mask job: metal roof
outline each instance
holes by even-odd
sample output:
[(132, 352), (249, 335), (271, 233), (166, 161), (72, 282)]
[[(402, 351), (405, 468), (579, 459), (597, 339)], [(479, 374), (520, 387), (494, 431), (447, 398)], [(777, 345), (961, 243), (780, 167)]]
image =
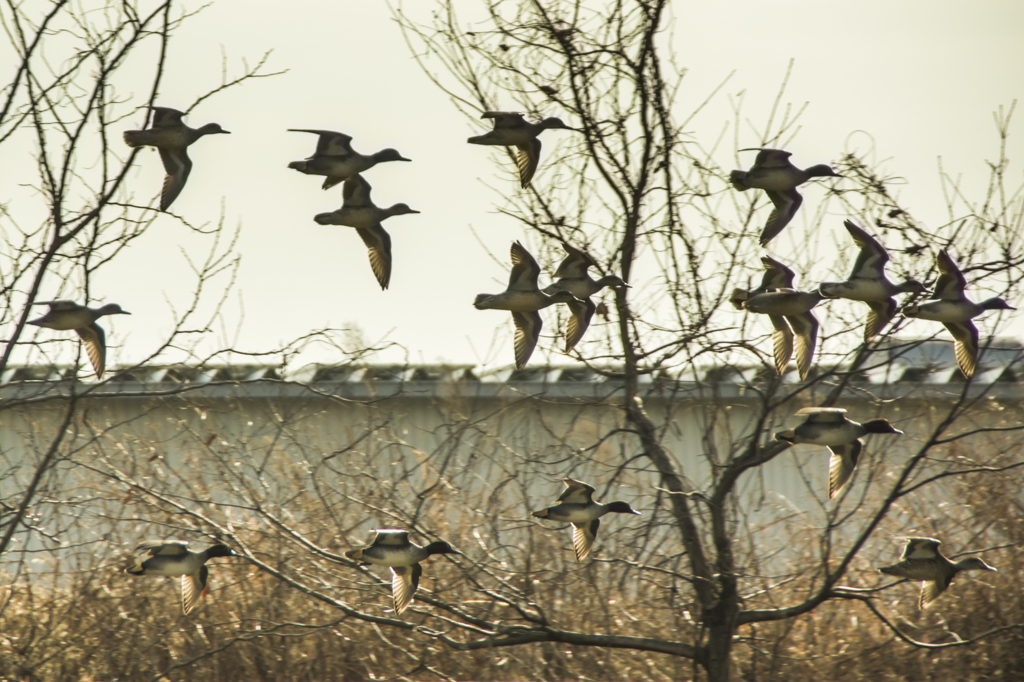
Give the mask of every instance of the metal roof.
[[(308, 395), (307, 385), (323, 392), (354, 398), (406, 394), (434, 395), (444, 387), (461, 386), (463, 394), (485, 397), (546, 391), (549, 397), (606, 397), (621, 388), (621, 367), (573, 365), (483, 370), (473, 365), (309, 364), (292, 370), (278, 365), (201, 365), (133, 366), (111, 371), (106, 383), (93, 389), (96, 394), (134, 394), (217, 387), (216, 391), (200, 391), (213, 397), (227, 397), (244, 385), (262, 384), (263, 390), (245, 392), (251, 397), (298, 396), (290, 387)], [(945, 393), (962, 388), (965, 379), (956, 366), (951, 343), (942, 340), (893, 342), (880, 349), (853, 378), (859, 385), (902, 387), (897, 393), (904, 394), (913, 386), (943, 388)], [(644, 393), (686, 392), (705, 387), (715, 387), (722, 394), (742, 395), (745, 389), (765, 386), (775, 378), (774, 370), (766, 365), (688, 365), (679, 370), (640, 375)], [(1024, 394), (1024, 350), (1017, 340), (998, 340), (983, 352), (971, 389), (998, 384), (1012, 394)], [(0, 375), (0, 398), (21, 398), (49, 392), (46, 387), (67, 386), (74, 375), (73, 367), (34, 365), (10, 367)], [(783, 384), (800, 384), (795, 369), (782, 378)], [(83, 382), (79, 392), (96, 384)], [(820, 365), (814, 372), (830, 371)], [(84, 371), (80, 379), (90, 378)]]

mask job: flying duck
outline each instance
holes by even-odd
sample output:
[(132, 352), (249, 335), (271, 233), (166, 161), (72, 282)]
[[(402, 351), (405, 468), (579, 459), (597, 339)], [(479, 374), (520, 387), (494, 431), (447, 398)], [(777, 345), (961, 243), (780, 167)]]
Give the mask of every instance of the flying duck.
[(494, 129), (484, 134), (468, 138), (468, 142), (472, 144), (500, 146), (515, 146), (517, 150), (517, 158), (521, 187), (525, 188), (533, 178), (538, 165), (542, 145), (537, 136), (546, 129), (572, 129), (557, 117), (548, 117), (537, 123), (528, 122), (521, 113), (487, 111), (480, 117), (484, 119), (490, 118), (494, 120)]
[[(823, 164), (815, 165), (803, 170), (796, 167), (789, 161), (790, 152), (774, 149), (757, 149), (758, 153), (752, 166), (749, 171), (735, 170), (730, 173), (730, 181), (737, 190), (744, 191), (751, 188), (762, 189), (773, 203), (774, 207), (760, 236), (759, 243), (764, 246), (780, 233), (792, 219), (802, 202), (802, 197), (795, 188), (814, 177), (841, 177), (830, 166)], [(751, 148), (739, 151), (751, 151)]]
[(976, 370), (979, 347), (979, 331), (971, 320), (988, 310), (1016, 310), (1000, 297), (990, 298), (976, 304), (965, 296), (966, 278), (945, 250), (941, 250), (936, 254), (935, 261), (939, 274), (934, 293), (935, 299), (915, 305), (906, 306), (902, 312), (907, 317), (942, 322), (954, 339), (954, 350), (957, 362), (965, 377), (971, 378)]
[(543, 325), (539, 310), (557, 303), (579, 302), (572, 294), (565, 290), (559, 290), (549, 294), (539, 289), (538, 284), (540, 268), (536, 261), (521, 243), (517, 241), (511, 245), (511, 260), (513, 265), (507, 290), (497, 294), (478, 294), (474, 301), (474, 307), (480, 310), (493, 309), (511, 311), (516, 330), (514, 344), (515, 363), (518, 370), (524, 367), (535, 349)]
[(400, 529), (377, 529), (372, 543), (367, 547), (346, 552), (348, 558), (368, 564), (390, 567), (393, 576), (392, 583), (393, 600), (395, 613), (400, 614), (406, 609), (418, 587), (419, 579), (422, 573), (420, 562), (435, 554), (460, 554), (445, 541), (436, 541), (422, 547), (409, 542), (408, 531)]
[(600, 504), (591, 499), (596, 489), (585, 483), (564, 476), (563, 481), (566, 488), (557, 500), (557, 505), (531, 513), (533, 517), (571, 523), (573, 527), (573, 544), (577, 562), (581, 562), (590, 552), (600, 525), (600, 518), (608, 513), (639, 514), (628, 503), (621, 501)]
[(902, 434), (903, 432), (893, 427), (887, 419), (875, 419), (860, 424), (845, 418), (846, 409), (807, 407), (798, 411), (795, 416), (806, 416), (805, 422), (796, 428), (774, 434), (775, 440), (793, 444), (802, 443), (827, 446), (831, 453), (829, 467), (829, 499), (833, 498), (850, 478), (858, 462), (862, 447), (861, 438), (870, 433)]
[(563, 241), (562, 245), (567, 255), (561, 262), (555, 273), (556, 281), (542, 291), (550, 296), (560, 291), (569, 291), (578, 301), (567, 302), (572, 315), (567, 323), (565, 352), (569, 354), (582, 338), (588, 327), (596, 309), (591, 297), (605, 287), (628, 288), (628, 284), (619, 277), (614, 275), (605, 276), (595, 281), (590, 275), (588, 269), (596, 266), (595, 261), (586, 253)]
[(843, 298), (867, 303), (870, 310), (864, 329), (865, 343), (878, 335), (894, 316), (898, 305), (892, 296), (898, 293), (920, 293), (926, 290), (920, 282), (910, 279), (894, 285), (885, 275), (885, 265), (890, 259), (888, 252), (878, 241), (849, 219), (843, 223), (860, 250), (851, 274), (847, 281), (835, 283), (822, 283), (818, 289), (828, 298)]
[(305, 174), (326, 176), (321, 189), (326, 190), (380, 163), (392, 161), (411, 161), (392, 148), (384, 149), (370, 155), (363, 155), (353, 150), (351, 146), (352, 137), (341, 133), (332, 131), (305, 129), (289, 129), (290, 132), (303, 132), (317, 134), (319, 138), (314, 154), (304, 160), (291, 162), (287, 166)]
[(126, 569), (127, 573), (134, 575), (158, 575), (181, 578), (182, 610), (185, 616), (192, 611), (201, 597), (205, 597), (208, 591), (208, 577), (209, 573), (206, 563), (209, 559), (217, 557), (237, 556), (230, 548), (222, 544), (215, 544), (201, 552), (192, 552), (187, 549), (188, 543), (174, 540), (145, 542), (136, 547), (136, 551), (147, 551), (150, 557)]
[(151, 146), (157, 147), (166, 172), (161, 194), (160, 209), (165, 212), (171, 205), (183, 189), (192, 167), (192, 163), (187, 154), (187, 148), (204, 135), (213, 134), (230, 134), (217, 123), (209, 123), (198, 129), (191, 128), (183, 123), (182, 118), (185, 114), (180, 111), (165, 107), (152, 107), (153, 113), (151, 127), (140, 131), (124, 131), (123, 138), (128, 147)]
[(98, 379), (102, 379), (105, 368), (106, 347), (104, 330), (96, 322), (101, 316), (117, 314), (132, 314), (124, 310), (117, 304), (111, 303), (95, 309), (67, 300), (58, 300), (45, 302), (37, 302), (32, 305), (48, 305), (50, 308), (45, 315), (35, 320), (30, 320), (28, 324), (56, 330), (75, 330), (85, 347), (86, 352)]
[(878, 570), (885, 574), (908, 579), (922, 581), (918, 607), (922, 610), (944, 592), (960, 571), (969, 570), (983, 570), (996, 572), (996, 569), (977, 557), (970, 557), (954, 563), (948, 560), (939, 550), (940, 540), (926, 537), (909, 537), (899, 563), (889, 566), (882, 567)]
[(371, 268), (383, 291), (389, 287), (392, 266), (391, 238), (381, 225), (382, 221), (392, 216), (421, 213), (400, 202), (388, 208), (379, 208), (370, 199), (371, 185), (360, 175), (355, 175), (344, 181), (343, 189), (343, 205), (335, 211), (316, 215), (313, 220), (321, 225), (341, 225), (355, 228), (368, 250)]

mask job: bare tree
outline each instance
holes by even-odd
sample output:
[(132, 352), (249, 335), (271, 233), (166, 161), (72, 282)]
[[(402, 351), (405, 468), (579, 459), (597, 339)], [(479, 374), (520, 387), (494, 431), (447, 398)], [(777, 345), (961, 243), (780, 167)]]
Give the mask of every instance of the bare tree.
[[(439, 1), (431, 23), (422, 26), (399, 10), (396, 14), (424, 70), (471, 119), (511, 101), (531, 116), (561, 114), (578, 129), (546, 150), (541, 172), (523, 192), (499, 196), (498, 210), (521, 223), (555, 257), (561, 240), (591, 252), (602, 271), (616, 273), (634, 286), (614, 292), (614, 320), (578, 356), (596, 369), (612, 365), (624, 388), (619, 404), (633, 443), (617, 472), (639, 466), (656, 473), (663, 504), (686, 554), (685, 580), (696, 628), (691, 636), (661, 641), (660, 648), (696, 662), (713, 681), (729, 679), (737, 633), (753, 625), (797, 618), (834, 599), (861, 599), (886, 624), (868, 593), (841, 588), (865, 543), (910, 498), (936, 499), (938, 483), (987, 471), (995, 481), (1022, 461), (1000, 449), (957, 463), (948, 448), (996, 432), (1019, 444), (1019, 426), (981, 418), (991, 391), (965, 382), (945, 412), (913, 423), (920, 446), (885, 480), (871, 479), (878, 495), (841, 498), (833, 509), (823, 505), (817, 556), (796, 574), (779, 580), (801, 584), (788, 599), (777, 599), (771, 578), (749, 574), (751, 563), (769, 552), (741, 529), (750, 504), (741, 484), (791, 446), (772, 440), (772, 430), (801, 404), (841, 406), (851, 393), (864, 396), (863, 371), (886, 367), (921, 344), (896, 344), (896, 334), (931, 334), (900, 319), (873, 343), (860, 344), (857, 309), (839, 304), (825, 312), (819, 370), (808, 383), (775, 380), (759, 323), (722, 312), (728, 290), (746, 284), (756, 268), (763, 199), (731, 190), (727, 171), (713, 160), (726, 136), (722, 134), (710, 145), (684, 132), (706, 102), (686, 103), (677, 96), (686, 71), (675, 63), (664, 29), (667, 2), (491, 2), (484, 0), (472, 8), (488, 18), (468, 28), (458, 21), (455, 2)], [(949, 221), (934, 228), (920, 223), (892, 195), (893, 178), (882, 177), (863, 160), (849, 153), (834, 164), (846, 179), (829, 190), (824, 203), (879, 231), (892, 251), (907, 255), (896, 265), (929, 280), (936, 276), (926, 249), (953, 248), (972, 286), (1009, 298), (1019, 295), (1022, 281), (1020, 187), (1006, 188), (1005, 143), (994, 163), (987, 196), (975, 203), (948, 185)], [(727, 435), (720, 427), (726, 421), (712, 386), (680, 391), (679, 398), (704, 400), (704, 433), (690, 435), (705, 461), (698, 470), (665, 444), (672, 417), (645, 409), (643, 378), (696, 376), (714, 357), (740, 364), (765, 363), (765, 371), (749, 386), (757, 396), (740, 425), (732, 418)], [(782, 92), (753, 147), (786, 147), (801, 112), (779, 109)], [(491, 645), (560, 639), (547, 623), (512, 637), (490, 639)], [(1006, 141), (1010, 113), (995, 118), (1000, 139)], [(797, 252), (786, 258), (804, 273), (812, 263)], [(617, 647), (623, 643), (593, 634), (587, 644)], [(734, 143), (740, 147), (741, 111), (736, 109)], [(877, 410), (885, 412), (890, 396), (875, 395)], [(812, 230), (821, 224), (825, 211), (819, 207), (810, 223)]]
[[(39, 299), (69, 299), (85, 305), (126, 295), (127, 288), (101, 291), (95, 284), (157, 220), (176, 219), (195, 238), (188, 261), (193, 277), (184, 289), (188, 294), (169, 309), (172, 330), (160, 343), (132, 354), (146, 364), (169, 353), (201, 363), (232, 349), (197, 355), (229, 293), (240, 261), (235, 245), (239, 233), (224, 228), (224, 221), (204, 217), (195, 223), (158, 211), (152, 197), (139, 201), (129, 179), (137, 154), (122, 142), (123, 129), (143, 126), (159, 96), (167, 66), (168, 46), (177, 29), (192, 16), (173, 2), (124, 2), (90, 6), (59, 0), (46, 3), (5, 3), (0, 10), (0, 22), (17, 58), (9, 70), (10, 81), (0, 90), (0, 151), (17, 186), (6, 186), (0, 218), (0, 321), (7, 331), (0, 360), (0, 375), (24, 388), (0, 401), (0, 410), (15, 424), (20, 415), (58, 415), (52, 423), (29, 416), (32, 448), (15, 453), (5, 449), (0, 474), (4, 494), (0, 509), (0, 555), (13, 578), (23, 577), (29, 561), (67, 544), (70, 530), (88, 523), (57, 511), (79, 499), (65, 484), (85, 428), (87, 408), (112, 397), (105, 381), (78, 381), (94, 373), (73, 331), (55, 331), (25, 325), (40, 314)], [(269, 74), (263, 61), (231, 78), (227, 73), (208, 93), (197, 92), (197, 103), (225, 89)], [(108, 438), (118, 422), (94, 428), (86, 438), (96, 443)], [(3, 598), (0, 610), (9, 616), (20, 608), (9, 591)], [(68, 625), (68, 612), (52, 612), (54, 632)], [(24, 362), (55, 363), (38, 376)], [(146, 409), (122, 416), (121, 423), (146, 418)], [(107, 345), (117, 345), (107, 321)], [(154, 197), (155, 187), (137, 194)], [(26, 667), (15, 674), (33, 676)]]
[[(714, 159), (726, 136), (709, 143), (685, 133), (696, 110), (677, 97), (682, 76), (662, 35), (666, 2), (636, 0), (590, 9), (581, 2), (481, 2), (489, 19), (467, 31), (445, 1), (427, 26), (396, 14), (425, 70), (470, 119), (511, 100), (531, 115), (558, 113), (577, 130), (546, 134), (539, 169), (525, 191), (496, 199), (500, 211), (521, 223), (546, 264), (562, 258), (562, 241), (589, 252), (601, 270), (633, 285), (601, 293), (610, 317), (597, 317), (573, 356), (582, 364), (549, 383), (549, 368), (530, 368), (499, 381), (478, 381), (467, 368), (368, 367), (370, 351), (316, 332), (283, 348), (247, 354), (252, 362), (288, 359), (307, 342), (336, 344), (346, 362), (305, 372), (224, 365), (233, 349), (191, 355), (189, 366), (150, 368), (161, 353), (209, 326), (197, 303), (178, 316), (172, 337), (104, 384), (74, 381), (76, 374), (5, 388), (0, 418), (31, 462), (5, 455), (2, 539), (11, 586), (0, 604), (0, 675), (39, 679), (203, 677), (516, 678), (730, 679), (827, 679), (843, 670), (875, 679), (872, 654), (898, 638), (912, 654), (883, 650), (889, 674), (923, 669), (912, 649), (964, 651), (1020, 630), (1024, 610), (1007, 599), (938, 619), (907, 619), (917, 596), (874, 570), (899, 550), (888, 536), (909, 533), (942, 536), (951, 552), (976, 551), (1002, 569), (1024, 533), (1020, 520), (1020, 395), (991, 381), (935, 382), (925, 375), (885, 380), (946, 333), (900, 319), (871, 343), (862, 343), (863, 307), (836, 301), (816, 309), (824, 323), (818, 362), (807, 382), (776, 375), (767, 322), (731, 309), (730, 291), (760, 276), (758, 239), (766, 212), (760, 192), (737, 193)], [(155, 209), (132, 202), (124, 181), (132, 159), (111, 132), (152, 103), (112, 101), (111, 80), (141, 40), (165, 46), (182, 18), (166, 3), (145, 15), (130, 5), (109, 6), (102, 30), (68, 3), (39, 18), (12, 4), (2, 17), (23, 57), (0, 117), (0, 145), (32, 135), (46, 217), (24, 229), (5, 214), (4, 321), (11, 329), (0, 374), (18, 347), (49, 355), (48, 336), (25, 339), (25, 323), (44, 276), (58, 274), (78, 299), (92, 300), (92, 275), (153, 223)], [(1007, 186), (1005, 154), (1000, 151), (985, 198), (973, 203), (950, 182), (948, 223), (928, 227), (898, 203), (892, 179), (853, 154), (833, 162), (845, 180), (807, 193), (808, 243), (831, 205), (877, 234), (894, 254), (900, 274), (935, 280), (928, 248), (950, 247), (974, 289), (1014, 298), (1022, 284), (1020, 190)], [(851, 483), (830, 501), (821, 451), (772, 440), (801, 405), (844, 406), (856, 401), (859, 419), (887, 415), (906, 435), (868, 441)], [(245, 558), (210, 565), (216, 601), (183, 617), (166, 581), (118, 577), (127, 549), (153, 534), (225, 541)], [(387, 572), (346, 558), (372, 527), (406, 527), (416, 541), (449, 540), (463, 555), (428, 561), (410, 609), (395, 615)], [(530, 513), (550, 503), (567, 474), (594, 484), (601, 500), (626, 499), (643, 515), (604, 519), (591, 557), (575, 561), (569, 529), (531, 521)], [(203, 228), (212, 244), (192, 283), (199, 302), (214, 277), (229, 279), (236, 259), (228, 234)], [(757, 147), (786, 147), (800, 116), (787, 109), (770, 111)], [(36, 56), (52, 34), (78, 39), (62, 72)], [(1004, 318), (985, 319), (982, 370), (1014, 371), (989, 345)], [(810, 254), (786, 257), (807, 289)], [(953, 591), (980, 601), (998, 590), (957, 584)], [(97, 145), (99, 164), (79, 164), (86, 145)], [(996, 131), (1005, 143), (1011, 114), (999, 114)], [(163, 61), (155, 65), (151, 93), (158, 93)], [(1021, 574), (997, 574), (1003, 588)], [(511, 178), (517, 165), (499, 154)]]

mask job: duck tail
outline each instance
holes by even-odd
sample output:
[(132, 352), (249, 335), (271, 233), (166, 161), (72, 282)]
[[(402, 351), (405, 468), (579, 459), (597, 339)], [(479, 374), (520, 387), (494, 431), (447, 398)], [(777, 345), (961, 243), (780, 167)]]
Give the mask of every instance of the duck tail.
[(135, 148), (143, 145), (141, 138), (142, 131), (124, 131), (123, 136), (124, 143), (130, 147)]
[(775, 433), (774, 438), (776, 441), (780, 441), (787, 442), (791, 444), (795, 444), (795, 431), (791, 429), (787, 431)]
[(141, 563), (138, 563), (125, 569), (125, 573), (136, 575), (140, 575), (144, 574), (144, 569)]
[(738, 310), (743, 310), (749, 297), (749, 291), (739, 288), (735, 288), (729, 298), (730, 303)]
[(531, 516), (539, 518), (548, 518), (549, 509), (542, 509), (544, 510), (537, 511), (532, 513)]
[(481, 310), (488, 308), (487, 302), (492, 296), (488, 294), (479, 294), (475, 297), (473, 305), (476, 309)]
[(307, 160), (301, 160), (299, 161), (293, 161), (288, 164), (288, 168), (297, 170), (304, 173), (307, 173)]
[(735, 170), (730, 173), (730, 181), (734, 188), (740, 191), (745, 191), (751, 188), (746, 182), (747, 172), (740, 170)]

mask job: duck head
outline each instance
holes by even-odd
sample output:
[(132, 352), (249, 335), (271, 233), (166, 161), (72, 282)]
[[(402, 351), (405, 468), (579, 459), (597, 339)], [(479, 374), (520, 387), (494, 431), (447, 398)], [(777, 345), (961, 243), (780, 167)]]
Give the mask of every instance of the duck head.
[(806, 175), (810, 177), (843, 177), (832, 169), (829, 165), (823, 164), (818, 164), (805, 169)]
[(201, 135), (214, 134), (230, 134), (230, 131), (224, 130), (218, 123), (209, 123), (199, 128), (197, 132)]
[(400, 203), (394, 205), (388, 209), (387, 213), (391, 216), (410, 214), (418, 214), (421, 212), (410, 208), (406, 203)]
[(462, 554), (452, 548), (449, 543), (442, 541), (435, 541), (425, 546), (424, 549), (428, 555), (441, 554)]
[(100, 315), (122, 314), (126, 314), (130, 315), (131, 313), (122, 309), (119, 305), (114, 303), (103, 305), (98, 311)]
[(983, 301), (978, 305), (982, 308), (988, 310), (1016, 310), (1016, 308), (1010, 306), (1008, 302), (1001, 298), (995, 297)]
[(900, 430), (896, 429), (887, 419), (875, 419), (863, 423), (862, 426), (868, 433), (879, 433), (902, 434), (904, 433)]
[(631, 288), (630, 285), (619, 277), (614, 275), (609, 275), (601, 278), (597, 283), (603, 287), (608, 286), (616, 288)]
[(621, 513), (639, 515), (640, 513), (632, 508), (628, 503), (621, 501), (616, 501), (607, 504), (606, 507), (609, 512)]
[(543, 128), (548, 129), (564, 129), (571, 130), (573, 129), (558, 117), (549, 117), (541, 121), (539, 125)]
[(225, 545), (219, 543), (213, 545), (204, 552), (208, 558), (234, 556), (238, 556), (232, 549)]
[(957, 562), (955, 565), (958, 570), (984, 570), (994, 572), (998, 572), (997, 569), (989, 565), (980, 558), (978, 557), (970, 557)]
[(387, 148), (375, 153), (373, 156), (377, 162), (398, 161), (410, 161), (412, 160), (404, 157), (395, 149), (391, 148)]

